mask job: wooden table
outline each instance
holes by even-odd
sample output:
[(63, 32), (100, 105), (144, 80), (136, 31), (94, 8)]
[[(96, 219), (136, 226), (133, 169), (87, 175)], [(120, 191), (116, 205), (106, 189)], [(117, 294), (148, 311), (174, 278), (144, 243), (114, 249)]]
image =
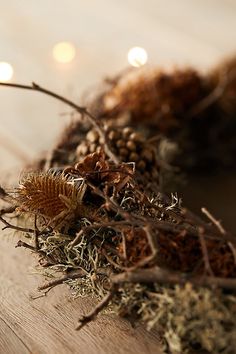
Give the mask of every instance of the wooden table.
[(138, 354), (159, 353), (159, 339), (156, 332), (147, 332), (142, 326), (134, 330), (128, 321), (120, 319), (110, 314), (99, 316), (96, 321), (90, 324), (78, 332), (74, 330), (79, 317), (90, 310), (94, 304), (94, 300), (90, 298), (80, 298), (74, 299), (70, 293), (68, 285), (61, 285), (51, 290), (46, 296), (32, 300), (32, 296), (38, 295), (37, 286), (43, 282), (43, 277), (35, 273), (34, 267), (37, 263), (34, 255), (30, 254), (29, 250), (14, 247), (20, 235), (13, 235), (6, 232), (1, 233), (0, 248), (0, 262), (1, 266), (0, 279), (0, 354), (62, 354), (77, 353), (82, 354), (123, 353)]

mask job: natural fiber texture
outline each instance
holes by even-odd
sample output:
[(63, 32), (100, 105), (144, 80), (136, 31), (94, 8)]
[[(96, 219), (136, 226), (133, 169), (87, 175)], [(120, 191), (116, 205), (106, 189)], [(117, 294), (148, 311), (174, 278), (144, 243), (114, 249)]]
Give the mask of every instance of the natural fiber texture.
[[(161, 333), (163, 340), (163, 349), (167, 353), (235, 353), (236, 283), (236, 240), (207, 209), (203, 208), (204, 219), (184, 208), (176, 193), (167, 196), (163, 191), (163, 167), (171, 172), (170, 164), (174, 161), (185, 170), (197, 168), (200, 174), (205, 163), (213, 168), (214, 164), (234, 166), (235, 160), (235, 142), (228, 137), (235, 136), (235, 117), (232, 110), (225, 121), (222, 99), (234, 90), (233, 79), (227, 68), (228, 79), (222, 83), (222, 75), (210, 74), (203, 77), (194, 70), (176, 70), (171, 73), (155, 70), (150, 72), (140, 71), (125, 73), (111, 82), (109, 87), (92, 105), (100, 119), (68, 100), (38, 86), (23, 86), (23, 88), (38, 90), (65, 102), (82, 114), (82, 118), (66, 129), (56, 147), (35, 166), (36, 170), (40, 167), (44, 172), (31, 172), (23, 178), (13, 198), (1, 187), (0, 198), (13, 205), (0, 210), (0, 219), (5, 226), (31, 235), (32, 245), (20, 240), (17, 245), (28, 248), (40, 256), (39, 262), (47, 271), (64, 270), (64, 275), (41, 286), (41, 291), (65, 282), (69, 284), (75, 296), (91, 295), (102, 300), (92, 311), (79, 320), (78, 329), (90, 322), (110, 304), (111, 309), (135, 323), (142, 322), (149, 328), (155, 328)], [(36, 218), (34, 225), (27, 228), (11, 224), (5, 215), (15, 216), (15, 208), (19, 215), (35, 214)], [(16, 88), (22, 85), (11, 84)]]
[(145, 124), (158, 127), (159, 130), (166, 133), (182, 123), (178, 119), (187, 119), (184, 116), (187, 111), (207, 94), (208, 88), (201, 77), (196, 71), (191, 69), (183, 70), (177, 70), (171, 73), (153, 69), (153, 70), (140, 69), (139, 71), (131, 71), (119, 77), (117, 81), (112, 81), (111, 89), (107, 91), (100, 100), (100, 112), (96, 112), (101, 118), (118, 119), (122, 116), (128, 120), (128, 122), (135, 124)]
[(86, 188), (83, 184), (75, 181), (62, 174), (57, 175), (49, 172), (47, 173), (30, 173), (25, 175), (22, 179), (19, 187), (16, 193), (16, 201), (19, 206), (18, 209), (19, 212), (28, 212), (45, 218), (50, 224), (54, 223), (55, 225), (71, 221), (81, 214), (81, 209), (86, 210), (81, 206), (84, 193)]

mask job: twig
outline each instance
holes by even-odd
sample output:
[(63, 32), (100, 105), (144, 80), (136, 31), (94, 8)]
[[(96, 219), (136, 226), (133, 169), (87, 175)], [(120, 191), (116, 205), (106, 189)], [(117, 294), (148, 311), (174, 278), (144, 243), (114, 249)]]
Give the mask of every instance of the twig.
[[(202, 208), (201, 210), (212, 222), (224, 237), (227, 234), (226, 231), (221, 224), (220, 221), (216, 220), (214, 216), (205, 208)], [(227, 243), (233, 255), (235, 264), (236, 264), (236, 251), (234, 246), (232, 242), (230, 241), (227, 242)]]
[(107, 254), (105, 250), (102, 250), (101, 252), (102, 254), (107, 260), (110, 264), (114, 266), (114, 268), (119, 269), (125, 271), (129, 270), (128, 269), (128, 268), (118, 264)]
[(93, 244), (97, 246), (100, 250), (102, 248), (106, 251), (113, 254), (113, 255), (118, 256), (121, 258), (122, 258), (118, 252), (115, 246), (113, 246), (109, 243), (106, 243), (101, 240), (98, 240), (100, 239), (96, 237), (91, 240), (93, 240)]
[(70, 273), (66, 275), (65, 276), (55, 280), (50, 281), (38, 287), (38, 290), (43, 290), (54, 287), (58, 285), (63, 283), (68, 280), (72, 280), (85, 276), (86, 274), (85, 270), (81, 269), (79, 269), (72, 273)]
[(71, 241), (68, 245), (68, 249), (70, 249), (77, 245), (79, 243), (84, 232), (84, 229), (81, 229), (77, 234), (76, 232), (76, 236), (73, 241)]
[(15, 230), (24, 232), (29, 233), (34, 233), (35, 231), (35, 230), (28, 228), (24, 228), (14, 225), (13, 225), (9, 223), (3, 218), (0, 215), (0, 221), (2, 221), (2, 223), (6, 226), (1, 229), (4, 230), (8, 228), (14, 229)]
[(124, 231), (121, 231), (122, 238), (122, 242), (123, 258), (125, 260), (127, 260), (127, 251), (126, 238), (124, 234)]
[(35, 247), (31, 245), (30, 245), (27, 243), (21, 240), (19, 240), (15, 247), (15, 248), (22, 247), (29, 249), (33, 251), (36, 251)]
[(46, 296), (47, 294), (52, 288), (48, 288), (47, 290), (40, 294), (36, 295), (30, 295), (30, 299), (33, 300), (35, 300)]
[[(186, 216), (186, 223), (190, 223), (193, 226), (202, 226), (205, 231), (205, 237), (209, 237), (214, 238), (220, 240), (222, 240), (222, 234), (224, 239), (224, 240), (233, 243), (231, 244), (236, 244), (236, 237), (228, 232), (225, 231), (223, 235), (218, 229), (219, 232), (214, 228), (210, 225), (205, 222), (198, 216), (188, 210), (189, 209), (184, 208), (181, 210), (181, 214)], [(206, 211), (206, 208), (202, 208), (205, 209)]]
[(157, 254), (157, 243), (155, 237), (158, 234), (158, 232), (157, 230), (155, 236), (150, 232), (150, 226), (147, 224), (143, 229), (146, 234), (147, 239), (151, 250), (151, 254), (140, 261), (133, 266), (129, 268), (128, 269), (129, 272), (135, 271), (136, 269), (141, 268), (150, 263), (156, 260)]
[(35, 242), (35, 246), (36, 250), (39, 250), (39, 238), (38, 240), (39, 235), (39, 231), (37, 225), (37, 215), (35, 215), (34, 220), (34, 225), (35, 233), (34, 231)]
[(102, 123), (95, 118), (85, 107), (81, 107), (72, 101), (62, 96), (44, 88), (33, 82), (32, 81), (32, 85), (25, 85), (13, 83), (6, 83), (0, 82), (0, 86), (5, 86), (23, 89), (28, 90), (37, 91), (45, 94), (63, 102), (73, 108), (83, 116), (86, 116), (91, 125), (95, 127), (95, 128), (99, 134), (106, 153), (109, 157), (115, 164), (119, 163), (119, 160), (113, 153), (110, 149), (107, 141), (106, 134), (102, 126)]
[(157, 254), (157, 243), (156, 239), (152, 233), (151, 234), (150, 226), (148, 225), (143, 228), (143, 229), (146, 234), (147, 238), (152, 254), (153, 260), (156, 258)]
[[(121, 221), (115, 221), (100, 223), (94, 223), (88, 226), (83, 227), (76, 235), (76, 236), (73, 241), (72, 240), (68, 246), (70, 248), (71, 248), (78, 244), (83, 234), (89, 231), (94, 229), (107, 228), (118, 228), (122, 226), (129, 225), (133, 225), (134, 223), (134, 222), (127, 220), (123, 220)], [(140, 222), (137, 223), (140, 225)]]
[(11, 206), (1, 209), (0, 210), (0, 216), (4, 215), (9, 213), (10, 214), (14, 212), (16, 208), (16, 206)]
[(4, 200), (4, 198), (8, 195), (4, 188), (0, 186), (0, 198)]
[(79, 323), (77, 327), (76, 326), (76, 330), (80, 330), (82, 328), (88, 323), (94, 320), (97, 316), (109, 303), (112, 299), (114, 295), (116, 286), (115, 288), (115, 285), (110, 291), (102, 300), (91, 312), (86, 315), (84, 315), (80, 320), (79, 318)]
[(223, 227), (219, 221), (215, 219), (215, 217), (204, 207), (202, 208), (201, 209), (202, 213), (204, 213), (213, 223), (215, 225), (222, 235), (225, 235), (226, 233), (225, 229)]
[(208, 252), (204, 236), (204, 230), (201, 226), (199, 229), (199, 239), (202, 251), (204, 261), (205, 269), (208, 275), (214, 276), (214, 274), (210, 265), (209, 256), (208, 257)]
[(0, 199), (1, 199), (6, 202), (12, 204), (14, 202), (14, 198), (9, 195), (10, 194), (6, 192), (4, 188), (0, 186)]
[(182, 273), (171, 271), (157, 267), (147, 269), (138, 269), (131, 272), (126, 272), (115, 275), (110, 278), (114, 285), (118, 285), (129, 282), (132, 283), (149, 283), (172, 284), (184, 284), (189, 282), (196, 286), (205, 286), (210, 287), (215, 286), (227, 289), (236, 289), (236, 278), (225, 278), (205, 276), (196, 276), (192, 277), (187, 275), (186, 273)]

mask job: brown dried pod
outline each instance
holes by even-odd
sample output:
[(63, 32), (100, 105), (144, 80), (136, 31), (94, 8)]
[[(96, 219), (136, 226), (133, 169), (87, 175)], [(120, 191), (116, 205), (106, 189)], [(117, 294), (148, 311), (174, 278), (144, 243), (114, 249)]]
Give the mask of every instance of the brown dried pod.
[(122, 163), (118, 165), (115, 165), (111, 162), (106, 159), (105, 152), (100, 148), (98, 152), (91, 153), (83, 158), (84, 159), (73, 166), (75, 167), (69, 167), (64, 170), (64, 173), (71, 175), (80, 176), (84, 177), (88, 181), (97, 186), (98, 184), (101, 188), (101, 184), (107, 185), (109, 187), (113, 185), (118, 193), (129, 181), (133, 177), (134, 171), (133, 165), (131, 164)]
[(64, 226), (75, 219), (77, 217), (87, 216), (88, 210), (82, 203), (83, 198), (86, 190), (86, 185), (82, 180), (79, 185), (79, 182), (74, 180), (63, 174), (56, 175), (50, 172), (46, 173), (37, 172), (35, 173), (29, 173), (24, 176), (16, 192), (16, 201), (19, 206), (17, 211), (24, 212), (28, 212), (44, 218), (49, 222), (47, 224), (58, 228)]
[[(156, 147), (146, 141), (144, 135), (130, 127), (115, 127), (112, 126), (106, 127), (107, 131), (106, 130), (107, 141), (113, 153), (123, 162), (135, 162), (136, 171), (142, 174), (143, 182), (153, 180), (153, 178), (158, 185), (159, 165), (157, 159), (157, 151)], [(101, 146), (97, 132), (93, 129), (88, 132), (86, 137), (78, 146), (76, 152), (76, 158), (79, 162), (88, 153), (93, 153), (95, 149), (99, 155), (101, 150)], [(145, 172), (145, 178), (143, 177)]]

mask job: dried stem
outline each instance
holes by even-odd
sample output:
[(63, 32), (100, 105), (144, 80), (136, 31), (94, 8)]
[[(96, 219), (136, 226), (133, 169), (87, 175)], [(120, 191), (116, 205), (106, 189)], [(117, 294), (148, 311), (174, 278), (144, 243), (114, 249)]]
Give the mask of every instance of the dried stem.
[(209, 219), (209, 220), (213, 222), (213, 223), (220, 232), (223, 235), (227, 234), (226, 233), (225, 229), (224, 229), (219, 221), (215, 219), (215, 217), (204, 207), (202, 208), (201, 209), (202, 213), (204, 213)]
[(16, 208), (16, 206), (11, 206), (4, 208), (0, 209), (0, 216), (7, 214), (10, 214), (14, 212)]
[(37, 225), (37, 215), (35, 215), (34, 220), (34, 228), (35, 232), (34, 230), (35, 245), (36, 250), (39, 250), (39, 238), (38, 240), (39, 235), (39, 231)]
[(199, 229), (199, 239), (201, 246), (203, 256), (205, 267), (206, 273), (212, 276), (214, 276), (214, 274), (211, 268), (209, 259), (208, 252), (204, 236), (204, 231), (201, 226)]
[(27, 243), (21, 240), (20, 239), (15, 247), (17, 247), (15, 248), (22, 247), (29, 249), (33, 251), (37, 251), (36, 250), (34, 246), (30, 245)]
[(2, 221), (2, 223), (6, 226), (1, 229), (3, 230), (8, 229), (8, 228), (23, 232), (30, 233), (35, 233), (35, 230), (33, 229), (28, 228), (24, 228), (14, 225), (13, 225), (9, 223), (3, 218), (0, 215), (0, 221)]
[(225, 278), (206, 276), (198, 276), (191, 277), (186, 274), (167, 270), (162, 268), (157, 267), (153, 267), (148, 269), (139, 269), (114, 275), (110, 278), (114, 285), (120, 285), (127, 282), (134, 283), (154, 283), (175, 285), (178, 284), (186, 284), (184, 283), (189, 282), (196, 286), (219, 287), (227, 289), (236, 289), (236, 278)]
[[(206, 208), (202, 208), (201, 210), (209, 219), (213, 223), (223, 236), (225, 236), (227, 234), (226, 231), (221, 224), (220, 221), (216, 220), (216, 219)], [(234, 246), (232, 242), (230, 241), (228, 241), (228, 245), (231, 250), (231, 251), (233, 255), (235, 264), (236, 264), (236, 251)]]
[(116, 263), (112, 258), (112, 257), (109, 256), (105, 250), (102, 250), (101, 252), (102, 254), (107, 260), (110, 264), (114, 266), (114, 268), (119, 269), (125, 271), (126, 271), (129, 269)]
[(94, 309), (88, 314), (82, 317), (79, 321), (79, 323), (77, 327), (76, 326), (76, 330), (80, 330), (82, 328), (88, 323), (94, 320), (97, 316), (109, 303), (112, 299), (115, 293), (115, 287), (113, 287), (110, 291)]
[(58, 279), (53, 280), (46, 283), (38, 287), (38, 290), (43, 290), (54, 287), (65, 282), (65, 281), (70, 280), (76, 279), (82, 277), (86, 275), (86, 273), (83, 269), (79, 269), (74, 272), (72, 272), (66, 275), (65, 276)]

